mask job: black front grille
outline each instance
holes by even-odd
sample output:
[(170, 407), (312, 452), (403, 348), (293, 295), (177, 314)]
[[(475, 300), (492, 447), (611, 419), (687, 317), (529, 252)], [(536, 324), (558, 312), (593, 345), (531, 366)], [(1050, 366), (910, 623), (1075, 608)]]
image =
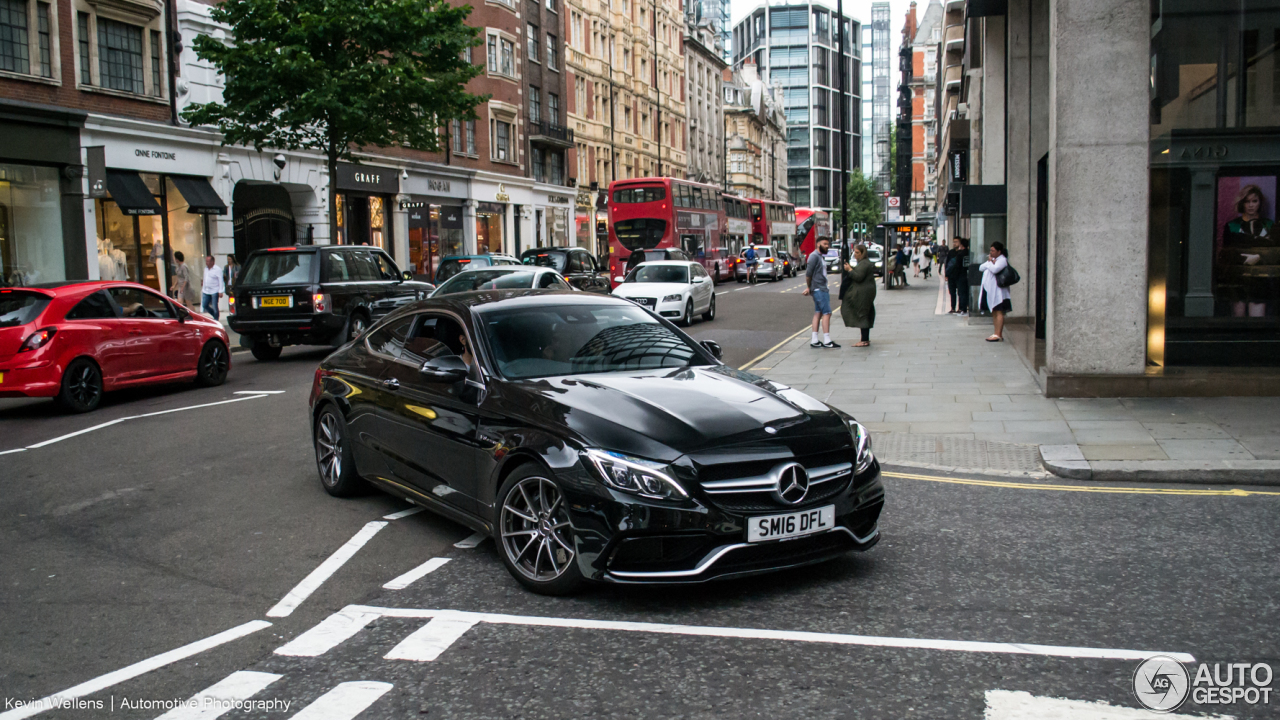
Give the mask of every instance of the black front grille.
[(845, 532), (838, 531), (788, 540), (778, 541), (751, 545), (731, 551), (713, 567), (711, 573), (717, 575), (773, 569), (780, 566), (797, 565), (818, 560), (856, 547), (856, 543)]
[(625, 539), (620, 542), (609, 560), (610, 571), (639, 572), (690, 568), (717, 545), (717, 541), (706, 534), (637, 537)]
[(780, 502), (769, 492), (738, 493), (726, 494), (708, 494), (710, 501), (718, 508), (727, 512), (739, 513), (748, 512), (771, 512), (782, 513), (807, 509), (826, 502), (842, 493), (848, 488), (851, 478), (851, 473), (843, 477), (810, 487), (805, 499), (800, 504), (792, 505)]

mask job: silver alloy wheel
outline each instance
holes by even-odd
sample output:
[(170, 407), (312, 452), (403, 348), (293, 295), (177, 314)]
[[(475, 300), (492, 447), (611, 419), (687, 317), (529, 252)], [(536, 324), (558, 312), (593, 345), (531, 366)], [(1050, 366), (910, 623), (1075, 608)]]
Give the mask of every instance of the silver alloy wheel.
[(562, 496), (556, 485), (546, 478), (534, 476), (520, 480), (508, 493), (503, 503), (500, 525), (501, 541), (504, 551), (511, 562), (525, 577), (538, 582), (552, 581), (561, 576), (575, 560), (567, 513)]
[(360, 336), (368, 326), (362, 314), (357, 313), (350, 318), (349, 325), (349, 340), (354, 340)]
[(318, 428), (316, 439), (316, 447), (317, 461), (323, 483), (328, 487), (336, 487), (340, 480), (342, 471), (342, 439), (341, 426), (337, 417), (331, 412), (325, 412), (321, 417)]

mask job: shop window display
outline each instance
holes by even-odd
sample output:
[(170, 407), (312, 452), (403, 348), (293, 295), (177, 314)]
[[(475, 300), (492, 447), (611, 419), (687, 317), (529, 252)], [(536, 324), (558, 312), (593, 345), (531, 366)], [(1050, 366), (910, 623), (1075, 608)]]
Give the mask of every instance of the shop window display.
[(464, 239), (461, 206), (445, 206), (421, 203), (415, 203), (416, 207), (409, 209), (409, 243), (410, 263), (415, 274), (429, 282), (434, 282), (435, 274), (443, 257), (463, 255)]
[(505, 207), (499, 204), (491, 203), (480, 203), (476, 213), (477, 235), (477, 254), (503, 253), (503, 222), (505, 214)]
[(58, 173), (56, 168), (0, 164), (0, 286), (22, 286), (65, 279), (65, 269)]

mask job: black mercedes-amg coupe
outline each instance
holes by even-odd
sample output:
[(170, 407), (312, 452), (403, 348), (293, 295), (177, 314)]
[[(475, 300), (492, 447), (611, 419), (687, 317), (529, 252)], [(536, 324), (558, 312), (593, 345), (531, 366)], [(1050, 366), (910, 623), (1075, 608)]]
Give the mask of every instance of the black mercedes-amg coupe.
[(317, 370), (310, 401), (315, 452), (323, 487), (335, 497), (360, 492), (366, 482), (492, 536), (510, 573), (527, 587), (542, 594), (568, 594), (587, 581), (622, 583), (681, 583), (752, 574), (813, 563), (876, 544), (884, 493), (866, 429), (846, 414), (794, 389), (723, 365), (715, 342), (698, 343), (665, 320), (626, 300), (593, 294), (520, 290), (468, 292), (419, 302), (396, 311), (327, 358)]

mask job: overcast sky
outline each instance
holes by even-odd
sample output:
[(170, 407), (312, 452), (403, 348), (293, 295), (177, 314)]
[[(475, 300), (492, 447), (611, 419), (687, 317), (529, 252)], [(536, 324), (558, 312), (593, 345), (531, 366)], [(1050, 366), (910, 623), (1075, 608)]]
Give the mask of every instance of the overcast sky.
[[(901, 38), (901, 32), (906, 14), (909, 10), (910, 0), (890, 0), (890, 26), (893, 45), (891, 58), (896, 56)], [(843, 3), (846, 14), (865, 24), (870, 22), (872, 0), (847, 0)], [(736, 25), (741, 19), (763, 4), (763, 0), (732, 0), (732, 25)], [(921, 17), (928, 4), (928, 0), (917, 0), (917, 18)], [(814, 0), (818, 4), (826, 5), (834, 10), (836, 6), (835, 0)], [(772, 0), (771, 5), (785, 5), (784, 1)]]

